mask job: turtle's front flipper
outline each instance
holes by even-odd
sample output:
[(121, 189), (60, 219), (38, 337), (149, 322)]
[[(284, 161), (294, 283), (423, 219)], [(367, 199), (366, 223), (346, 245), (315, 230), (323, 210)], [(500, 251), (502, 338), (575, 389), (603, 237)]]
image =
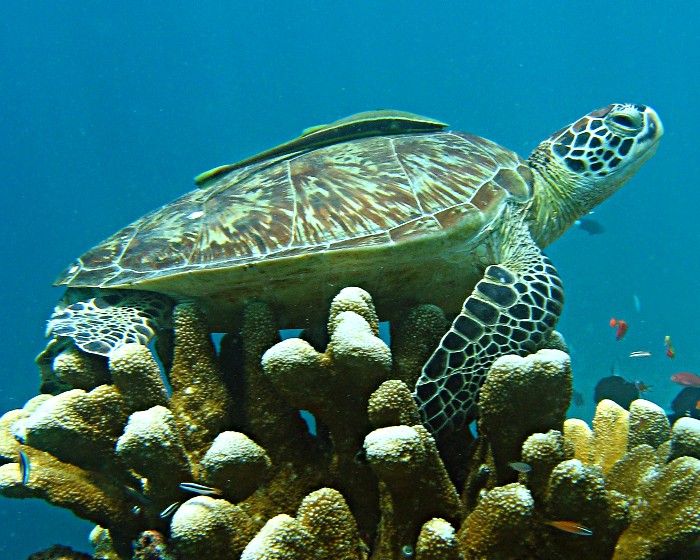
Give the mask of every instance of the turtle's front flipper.
[(170, 298), (153, 292), (122, 290), (89, 291), (78, 289), (69, 289), (63, 299), (56, 308), (47, 325), (47, 336), (67, 337), (73, 340), (76, 346), (85, 352), (107, 356), (118, 347), (128, 343), (139, 343), (146, 346), (159, 330), (169, 325), (173, 303)]
[(492, 363), (501, 355), (509, 354), (526, 355), (537, 351), (555, 327), (563, 306), (564, 297), (562, 284), (555, 268), (533, 241), (524, 226), (510, 228), (501, 264), (489, 266), (437, 348), (425, 365), (416, 386), (414, 396), (419, 406), (424, 424), (435, 433), (448, 428), (459, 428), (475, 417), (478, 392)]

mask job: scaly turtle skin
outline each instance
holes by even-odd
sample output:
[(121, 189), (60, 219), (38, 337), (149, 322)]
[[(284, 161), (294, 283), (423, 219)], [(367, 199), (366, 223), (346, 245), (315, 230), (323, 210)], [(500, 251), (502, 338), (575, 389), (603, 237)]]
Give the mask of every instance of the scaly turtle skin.
[(414, 392), (426, 425), (436, 432), (460, 426), (474, 417), (478, 392), (488, 368), (500, 354), (526, 355), (541, 347), (559, 319), (564, 295), (557, 271), (540, 250), (563, 234), (572, 223), (617, 190), (654, 152), (664, 131), (655, 111), (642, 105), (614, 104), (591, 113), (543, 141), (527, 160), (487, 140), (467, 134), (437, 129), (424, 132), (403, 128), (377, 132), (381, 118), (356, 135), (322, 136), (318, 145), (303, 141), (264, 157), (253, 157), (244, 166), (228, 166), (203, 175), (206, 185), (134, 222), (73, 262), (55, 283), (69, 288), (48, 325), (51, 335), (71, 338), (82, 350), (107, 355), (124, 342), (147, 343), (167, 317), (174, 301), (193, 300), (206, 314), (213, 331), (229, 332), (248, 301), (265, 301), (275, 309), (282, 328), (322, 324), (329, 300), (344, 286), (359, 286), (372, 293), (380, 318), (391, 321), (418, 303), (434, 303), (456, 318), (423, 369)]

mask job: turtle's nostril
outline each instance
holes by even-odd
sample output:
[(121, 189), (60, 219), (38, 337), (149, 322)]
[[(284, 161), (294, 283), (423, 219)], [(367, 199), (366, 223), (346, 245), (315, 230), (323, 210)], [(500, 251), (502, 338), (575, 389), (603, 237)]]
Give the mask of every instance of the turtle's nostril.
[(657, 114), (654, 110), (650, 108), (646, 108), (646, 112), (648, 120), (648, 126), (649, 132), (659, 138), (664, 135), (664, 130), (663, 125), (660, 119)]

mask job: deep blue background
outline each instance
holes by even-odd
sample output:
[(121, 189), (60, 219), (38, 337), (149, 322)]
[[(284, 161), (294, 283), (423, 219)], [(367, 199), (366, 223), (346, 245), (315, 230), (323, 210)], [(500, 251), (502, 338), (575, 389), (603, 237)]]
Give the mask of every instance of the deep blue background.
[[(620, 100), (654, 105), (664, 121), (667, 133), (655, 158), (626, 187), (594, 212), (608, 231), (594, 238), (575, 229), (548, 250), (564, 278), (568, 302), (560, 328), (571, 344), (576, 388), (586, 394), (587, 406), (570, 412), (590, 419), (592, 386), (616, 364), (622, 376), (655, 385), (648, 397), (666, 408), (678, 388), (667, 380), (677, 370), (700, 372), (699, 334), (700, 214), (698, 139), (700, 86), (700, 3), (679, 1), (668, 8), (649, 2), (568, 2), (555, 6), (522, 1), (500, 2), (495, 9), (482, 2), (432, 2), (395, 2), (119, 2), (27, 2), (3, 4), (0, 14), (0, 216), (3, 222), (0, 249), (1, 320), (0, 411), (17, 408), (37, 392), (38, 378), (33, 358), (42, 347), (45, 321), (61, 293), (49, 285), (69, 261), (135, 218), (192, 188), (192, 176), (213, 166), (228, 163), (297, 135), (305, 127), (373, 108), (396, 108), (440, 118), (455, 127), (493, 139), (525, 156), (550, 133), (591, 110)], [(0, 558), (19, 558), (56, 541), (87, 549), (88, 524), (41, 502), (0, 499)], [(607, 322), (613, 314), (627, 319), (631, 327), (627, 338), (617, 343)], [(674, 338), (678, 357), (672, 361), (663, 356), (662, 340), (667, 333)], [(653, 351), (648, 360), (630, 360), (627, 353), (641, 349)], [(633, 306), (634, 293), (642, 304), (638, 313)]]

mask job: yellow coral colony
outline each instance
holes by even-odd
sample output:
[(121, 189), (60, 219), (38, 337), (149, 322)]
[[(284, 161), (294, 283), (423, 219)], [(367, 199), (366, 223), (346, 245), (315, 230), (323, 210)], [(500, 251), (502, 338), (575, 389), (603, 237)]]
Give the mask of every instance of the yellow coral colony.
[[(217, 352), (202, 314), (191, 304), (176, 307), (173, 337), (160, 337), (157, 361), (148, 348), (130, 343), (105, 360), (70, 347), (50, 362), (45, 353), (38, 359), (45, 393), (0, 418), (0, 494), (11, 498), (40, 498), (97, 524), (92, 536), (95, 558), (126, 559), (146, 557), (158, 547), (160, 558), (269, 560), (276, 559), (360, 560), (553, 560), (558, 558), (633, 560), (659, 560), (693, 546), (700, 537), (700, 421), (684, 417), (671, 428), (662, 409), (650, 402), (638, 399), (626, 411), (611, 401), (600, 401), (592, 425), (564, 417), (572, 394), (570, 364), (561, 341), (528, 357), (504, 356), (493, 365), (481, 392), (477, 440), (466, 433), (437, 442), (421, 424), (409, 388), (446, 325), (444, 314), (433, 306), (419, 306), (392, 327), (392, 348), (378, 337), (378, 319), (369, 293), (349, 287), (338, 294), (330, 309), (327, 337), (311, 332), (281, 342), (270, 310), (261, 303), (247, 307), (241, 332), (224, 337)], [(593, 533), (587, 537), (556, 529), (556, 521), (576, 522)], [(318, 429), (312, 435), (298, 411), (313, 413)], [(531, 470), (519, 473), (509, 465), (525, 462)], [(20, 468), (20, 450), (31, 468)], [(67, 551), (65, 558), (83, 556)]]

